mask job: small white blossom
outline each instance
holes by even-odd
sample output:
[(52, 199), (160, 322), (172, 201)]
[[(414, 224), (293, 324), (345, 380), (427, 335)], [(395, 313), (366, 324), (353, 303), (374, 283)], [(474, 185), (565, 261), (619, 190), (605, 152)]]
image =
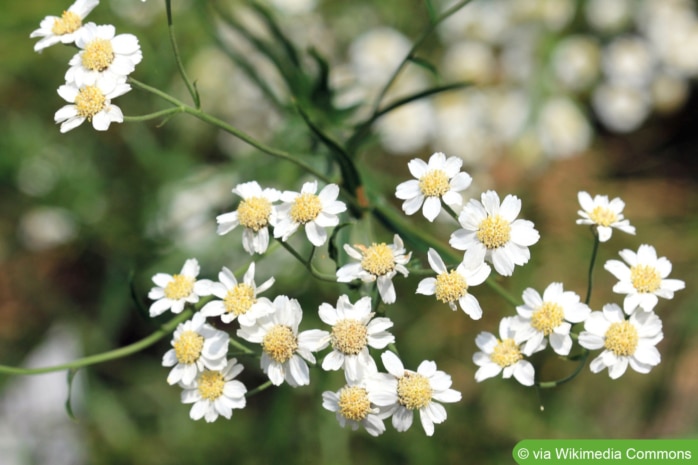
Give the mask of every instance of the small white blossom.
[(196, 279), (200, 271), (199, 265), (197, 259), (187, 259), (179, 274), (172, 275), (164, 273), (158, 273), (153, 276), (152, 281), (157, 285), (149, 291), (148, 297), (156, 301), (151, 304), (149, 311), (151, 317), (157, 316), (168, 310), (176, 314), (181, 313), (187, 303), (193, 304), (198, 302), (201, 295), (207, 295), (205, 291), (207, 287), (202, 283)]
[(60, 18), (56, 16), (46, 16), (40, 23), (40, 27), (30, 34), (30, 38), (42, 37), (34, 46), (34, 50), (39, 52), (48, 47), (59, 43), (68, 44), (74, 42), (76, 34), (82, 26), (82, 22), (87, 15), (99, 4), (99, 0), (77, 0), (66, 10), (65, 10)]
[(213, 422), (221, 415), (227, 419), (231, 418), (234, 409), (241, 409), (245, 407), (246, 403), (245, 395), (247, 390), (243, 383), (233, 379), (243, 371), (243, 366), (234, 358), (227, 362), (222, 370), (205, 370), (199, 374), (191, 385), (182, 385), (183, 389), (180, 400), (185, 404), (193, 404), (190, 413), (190, 419), (197, 420), (203, 418), (208, 422)]
[(104, 79), (93, 85), (79, 87), (73, 83), (67, 83), (58, 87), (58, 94), (70, 104), (62, 107), (54, 114), (54, 122), (61, 123), (60, 132), (64, 133), (78, 127), (86, 120), (92, 123), (94, 129), (100, 131), (106, 131), (112, 122), (123, 122), (123, 113), (119, 107), (112, 104), (111, 100), (130, 91), (131, 87), (122, 80)]
[(375, 437), (381, 435), (385, 430), (385, 426), (382, 420), (387, 416), (383, 411), (370, 401), (371, 394), (368, 389), (366, 382), (362, 380), (354, 382), (350, 381), (342, 388), (338, 392), (327, 391), (323, 392), (322, 396), (323, 402), (322, 404), (325, 409), (336, 413), (336, 418), (342, 428), (348, 425), (355, 431), (362, 425), (370, 435)]
[(590, 225), (594, 225), (598, 234), (599, 242), (607, 242), (611, 237), (613, 227), (629, 234), (635, 234), (635, 227), (630, 225), (629, 220), (625, 219), (622, 213), (625, 203), (619, 198), (615, 198), (610, 201), (606, 195), (597, 195), (593, 198), (585, 191), (578, 192), (578, 199), (582, 209), (577, 212), (582, 218), (576, 221), (577, 224)]

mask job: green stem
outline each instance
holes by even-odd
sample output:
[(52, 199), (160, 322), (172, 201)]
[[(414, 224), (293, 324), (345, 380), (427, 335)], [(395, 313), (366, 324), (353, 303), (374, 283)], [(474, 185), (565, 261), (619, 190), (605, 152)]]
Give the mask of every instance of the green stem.
[(600, 241), (597, 233), (595, 229), (593, 229), (594, 241), (591, 259), (588, 274), (588, 284), (586, 297), (584, 302), (588, 305), (590, 301), (592, 290), (592, 282), (593, 272), (598, 252), (599, 245)]
[(272, 382), (271, 381), (267, 381), (256, 388), (247, 392), (245, 396), (250, 397), (257, 394), (262, 391), (265, 390), (271, 386), (272, 386)]
[(578, 365), (572, 373), (566, 377), (555, 381), (540, 382), (536, 382), (535, 386), (542, 389), (546, 389), (553, 388), (570, 381), (576, 377), (579, 374), (586, 364), (589, 353), (588, 349), (584, 349), (579, 359)]
[(22, 368), (0, 365), (0, 374), (27, 375), (33, 375), (65, 370), (80, 368), (128, 356), (141, 351), (157, 342), (174, 331), (178, 325), (193, 315), (191, 310), (187, 310), (161, 326), (160, 329), (141, 340), (126, 346), (110, 351), (77, 359), (67, 363), (50, 367), (32, 368)]
[(171, 7), (171, 0), (165, 0), (169, 35), (170, 42), (172, 47), (178, 70), (194, 102), (196, 108), (200, 108), (200, 97), (197, 90), (190, 80), (187, 75), (177, 46), (175, 32), (174, 33), (173, 17)]
[(171, 108), (148, 114), (144, 115), (134, 116), (124, 116), (124, 122), (139, 122), (146, 121), (163, 117), (174, 115), (182, 112), (182, 108), (178, 107)]
[(240, 350), (245, 355), (253, 355), (257, 354), (254, 351), (238, 341), (236, 339), (230, 338), (229, 340), (229, 344), (234, 347)]
[(284, 241), (277, 239), (277, 242), (299, 261), (315, 278), (322, 281), (336, 283), (336, 276), (332, 275), (325, 274), (318, 271), (313, 267), (312, 262), (312, 257), (313, 257), (315, 248), (313, 246), (313, 251), (308, 259), (304, 259), (299, 253), (288, 244)]

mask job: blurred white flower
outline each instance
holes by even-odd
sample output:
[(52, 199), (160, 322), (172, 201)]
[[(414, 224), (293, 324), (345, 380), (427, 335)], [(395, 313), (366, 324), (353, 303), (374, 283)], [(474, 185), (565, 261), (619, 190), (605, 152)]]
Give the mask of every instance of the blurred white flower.
[(570, 99), (563, 97), (555, 97), (546, 101), (542, 106), (537, 124), (537, 130), (543, 152), (550, 158), (564, 158), (579, 154), (584, 151), (590, 146), (593, 133), (590, 125), (584, 113)]
[(608, 83), (603, 83), (594, 89), (592, 97), (592, 105), (595, 113), (603, 124), (610, 130), (618, 132), (631, 132), (639, 127), (649, 115), (651, 108), (647, 93), (635, 88)]
[(59, 43), (68, 44), (74, 42), (76, 34), (82, 26), (82, 22), (87, 15), (99, 4), (99, 0), (77, 0), (66, 10), (65, 10), (60, 18), (55, 16), (46, 16), (40, 23), (40, 27), (32, 32), (29, 38), (42, 37), (34, 46), (35, 51), (40, 52), (45, 48)]
[(596, 80), (600, 73), (600, 47), (597, 39), (591, 35), (570, 35), (562, 38), (553, 51), (551, 59), (552, 68), (558, 81), (566, 88), (575, 91), (581, 91), (590, 87)]

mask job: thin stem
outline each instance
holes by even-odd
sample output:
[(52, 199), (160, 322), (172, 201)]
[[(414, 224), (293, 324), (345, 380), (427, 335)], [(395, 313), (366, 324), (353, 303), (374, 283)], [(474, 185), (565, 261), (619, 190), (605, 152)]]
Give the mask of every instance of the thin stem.
[(196, 108), (200, 108), (200, 98), (197, 90), (190, 80), (187, 75), (177, 46), (175, 32), (174, 33), (173, 17), (171, 7), (171, 0), (165, 0), (169, 35), (169, 37), (173, 52), (179, 73), (187, 88), (194, 102)]
[(192, 315), (192, 310), (187, 310), (161, 326), (160, 329), (148, 336), (132, 344), (110, 351), (77, 359), (67, 363), (55, 366), (36, 368), (22, 368), (0, 365), (0, 374), (29, 375), (33, 375), (65, 370), (80, 368), (128, 356), (143, 350), (168, 335), (181, 323)]
[(178, 107), (171, 108), (148, 114), (144, 115), (134, 116), (124, 116), (124, 122), (138, 122), (151, 120), (169, 116), (177, 114), (182, 112), (182, 108)]
[(229, 340), (229, 344), (234, 347), (240, 350), (243, 354), (248, 355), (256, 355), (255, 351), (254, 351), (246, 346), (235, 339), (234, 338), (230, 338)]
[(304, 259), (299, 253), (288, 244), (284, 241), (277, 239), (277, 242), (290, 253), (317, 279), (322, 281), (336, 283), (336, 277), (332, 275), (325, 274), (318, 271), (313, 267), (312, 262), (312, 257), (313, 257), (315, 248), (313, 246), (313, 251), (308, 259)]
[(449, 206), (442, 202), (442, 206), (447, 213), (454, 219), (458, 222), (458, 214), (456, 214), (454, 210)]
[(265, 390), (271, 386), (272, 386), (272, 382), (271, 381), (267, 381), (254, 389), (251, 390), (246, 393), (245, 397), (250, 397), (257, 394), (262, 391)]
[(579, 359), (578, 365), (572, 373), (566, 377), (556, 381), (538, 382), (535, 383), (535, 386), (542, 389), (546, 389), (553, 388), (570, 381), (576, 377), (579, 374), (586, 364), (589, 353), (588, 349), (584, 349)]
[(592, 252), (588, 274), (588, 285), (586, 297), (584, 302), (588, 305), (590, 301), (592, 290), (592, 278), (600, 241), (597, 233), (595, 229), (593, 229), (594, 238), (594, 242)]

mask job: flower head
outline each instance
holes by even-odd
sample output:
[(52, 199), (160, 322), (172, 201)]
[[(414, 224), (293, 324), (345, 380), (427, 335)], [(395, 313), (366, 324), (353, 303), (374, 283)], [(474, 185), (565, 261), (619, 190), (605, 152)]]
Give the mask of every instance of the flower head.
[(275, 189), (269, 188), (262, 189), (256, 181), (251, 181), (236, 186), (232, 191), (243, 199), (238, 206), (237, 210), (217, 216), (218, 234), (222, 235), (227, 233), (239, 225), (243, 226), (243, 248), (250, 254), (266, 252), (269, 242), (269, 231), (268, 227), (276, 225), (277, 215), (275, 203), (280, 199), (281, 192)]
[(45, 48), (60, 43), (68, 44), (74, 42), (77, 32), (81, 29), (84, 18), (99, 4), (99, 0), (76, 0), (69, 8), (62, 13), (61, 17), (53, 16), (46, 16), (40, 23), (40, 27), (30, 34), (30, 38), (42, 37), (34, 46), (35, 51), (40, 52)]
[(638, 306), (646, 311), (652, 311), (658, 302), (658, 298), (672, 299), (675, 291), (682, 290), (685, 286), (684, 281), (676, 279), (666, 279), (672, 268), (671, 262), (664, 257), (658, 258), (654, 247), (647, 245), (641, 245), (636, 253), (628, 249), (622, 250), (619, 254), (626, 263), (616, 260), (608, 260), (603, 267), (620, 280), (613, 287), (614, 292), (620, 294), (626, 294), (623, 305), (626, 314), (632, 314)]
[(172, 275), (164, 273), (158, 273), (152, 277), (152, 281), (157, 285), (149, 291), (148, 297), (156, 301), (151, 304), (149, 311), (151, 317), (157, 316), (169, 309), (175, 314), (181, 313), (187, 303), (194, 303), (198, 302), (201, 295), (206, 295), (204, 283), (196, 280), (200, 270), (197, 259), (187, 259), (179, 274)]
[[(514, 330), (515, 317), (505, 317), (500, 322), (499, 331), (500, 339), (488, 332), (480, 332), (476, 338), (476, 345), (482, 350), (473, 355), (473, 362), (480, 367), (475, 374), (475, 380), (479, 382), (498, 375), (500, 371), (505, 379), (512, 376), (523, 385), (530, 386), (534, 384), (534, 366), (525, 359), (520, 345), (515, 340), (516, 334)], [(541, 344), (535, 351), (542, 350), (545, 346)]]
[(55, 123), (61, 123), (60, 132), (64, 133), (71, 130), (80, 125), (86, 120), (91, 122), (95, 130), (106, 131), (112, 122), (123, 122), (123, 113), (119, 107), (111, 103), (112, 99), (122, 95), (131, 90), (130, 85), (126, 84), (124, 79), (115, 80), (105, 79), (98, 82), (94, 85), (79, 87), (74, 83), (69, 83), (62, 85), (58, 88), (58, 94), (70, 104), (62, 107), (54, 114)]
[(652, 368), (660, 363), (661, 357), (655, 346), (663, 337), (661, 321), (655, 313), (640, 310), (636, 311), (626, 320), (622, 309), (617, 304), (606, 304), (601, 311), (594, 311), (585, 322), (585, 330), (579, 335), (579, 345), (591, 350), (604, 349), (590, 364), (591, 371), (597, 373), (608, 367), (610, 378), (616, 379), (623, 375), (629, 366), (638, 373), (648, 373)]
[(337, 200), (339, 192), (339, 186), (335, 184), (328, 184), (317, 195), (317, 181), (304, 183), (300, 192), (286, 191), (282, 193), (280, 198), (283, 204), (278, 207), (278, 221), (274, 228), (274, 237), (286, 241), (300, 226), (304, 226), (307, 238), (316, 247), (322, 246), (327, 240), (328, 236), (325, 228), (337, 226), (339, 222), (338, 214), (346, 210), (346, 204)]
[(255, 320), (274, 311), (274, 307), (269, 299), (262, 297), (258, 297), (258, 294), (270, 288), (274, 282), (273, 276), (258, 287), (254, 282), (255, 263), (252, 262), (244, 276), (242, 282), (238, 282), (233, 273), (224, 266), (218, 276), (219, 282), (208, 282), (209, 286), (205, 292), (218, 298), (207, 303), (200, 309), (201, 313), (206, 316), (220, 316), (223, 323), (229, 323), (237, 319), (241, 325), (246, 326), (254, 324)]
[(582, 218), (576, 220), (576, 224), (591, 225), (595, 226), (600, 242), (605, 242), (609, 240), (612, 234), (612, 227), (630, 234), (635, 234), (635, 227), (630, 225), (629, 220), (625, 219), (622, 213), (625, 205), (623, 201), (619, 198), (615, 198), (610, 201), (606, 195), (597, 195), (593, 198), (585, 191), (578, 192), (578, 199), (582, 209), (577, 212)]
[(136, 36), (129, 34), (115, 35), (115, 27), (111, 25), (97, 25), (93, 23), (88, 23), (77, 33), (75, 43), (80, 50), (69, 62), (70, 67), (65, 76), (66, 82), (74, 82), (79, 87), (94, 85), (99, 81), (104, 79), (115, 81), (127, 76), (135, 70), (135, 66), (142, 60), (142, 53)]
[(323, 392), (322, 396), (324, 408), (332, 412), (336, 412), (336, 418), (342, 428), (348, 424), (352, 430), (357, 430), (359, 426), (363, 426), (369, 434), (375, 437), (381, 435), (385, 430), (385, 426), (383, 420), (386, 416), (370, 399), (371, 395), (366, 385), (367, 383), (363, 381), (348, 381), (347, 385), (335, 392), (329, 391)]
[(516, 218), (521, 210), (521, 202), (519, 198), (513, 195), (507, 195), (501, 203), (498, 194), (493, 191), (487, 191), (481, 195), (481, 202), (472, 198), (460, 213), (458, 220), (462, 228), (457, 230), (451, 235), (449, 243), (458, 250), (480, 249), (485, 251), (485, 259), (493, 264), (496, 271), (501, 275), (510, 276), (513, 272), (515, 265), (524, 265), (531, 258), (528, 247), (538, 242), (539, 234), (531, 221)]
[(360, 279), (364, 282), (377, 282), (379, 293), (383, 302), (390, 305), (396, 301), (395, 289), (391, 279), (398, 273), (407, 276), (409, 272), (405, 266), (410, 260), (411, 252), (407, 253), (400, 237), (396, 233), (392, 246), (385, 243), (373, 244), (369, 247), (362, 245), (351, 246), (345, 243), (344, 249), (351, 258), (360, 261), (356, 263), (350, 263), (339, 268), (336, 273), (338, 282), (350, 282), (356, 279)]
[(332, 326), (332, 330), (324, 343), (331, 345), (333, 350), (324, 359), (321, 367), (325, 370), (337, 370), (344, 367), (346, 379), (350, 381), (357, 381), (363, 377), (366, 372), (376, 372), (377, 368), (375, 362), (369, 353), (369, 347), (383, 349), (389, 344), (394, 342), (394, 336), (385, 330), (393, 326), (393, 322), (388, 318), (384, 317), (374, 318), (374, 314), (371, 310), (371, 297), (363, 297), (352, 305), (347, 295), (343, 295), (338, 299), (336, 308), (326, 303), (321, 304), (319, 308), (319, 315), (322, 321)]
[(311, 353), (319, 350), (329, 334), (325, 331), (315, 330), (309, 330), (298, 333), (298, 327), (302, 317), (302, 310), (297, 300), (282, 295), (276, 297), (273, 303), (274, 312), (256, 320), (255, 324), (251, 326), (242, 326), (237, 332), (238, 336), (250, 342), (261, 344), (263, 352), (261, 358), (261, 368), (268, 376), (271, 382), (277, 386), (282, 384), (284, 380), (293, 387), (309, 384), (309, 368), (306, 361), (315, 363), (315, 356)]
[(444, 153), (438, 152), (432, 155), (427, 163), (420, 159), (413, 159), (408, 164), (409, 171), (416, 179), (405, 181), (397, 186), (395, 195), (398, 199), (405, 200), (402, 206), (403, 211), (408, 215), (412, 215), (423, 206), (422, 211), (426, 219), (433, 222), (441, 210), (441, 201), (452, 208), (462, 204), (462, 196), (458, 193), (470, 186), (472, 179), (468, 173), (460, 172), (462, 161), (459, 157), (447, 157)]
[(401, 361), (394, 353), (386, 351), (382, 355), (382, 361), (388, 373), (378, 373), (368, 378), (366, 383), (369, 393), (369, 399), (388, 415), (392, 415), (392, 423), (398, 432), (408, 431), (412, 423), (415, 409), (419, 412), (421, 424), (427, 436), (432, 436), (434, 432), (434, 424), (439, 424), (446, 420), (447, 416), (445, 408), (439, 402), (448, 403), (456, 402), (461, 400), (461, 393), (450, 388), (452, 383), (450, 375), (438, 369), (434, 361), (424, 361), (418, 366), (417, 371), (406, 370)]
[(457, 309), (456, 302), (460, 305), (461, 309), (474, 320), (480, 319), (482, 315), (482, 310), (477, 299), (468, 291), (470, 287), (478, 285), (485, 281), (490, 273), (491, 269), (484, 261), (485, 251), (479, 249), (466, 252), (463, 260), (454, 270), (448, 271), (443, 261), (437, 252), (430, 248), (428, 252), (428, 260), (431, 267), (437, 274), (436, 278), (431, 277), (423, 279), (419, 284), (416, 292), (425, 295), (435, 295), (438, 300), (449, 305), (452, 311)]
[(204, 419), (208, 422), (214, 422), (220, 414), (227, 419), (231, 418), (233, 409), (241, 409), (245, 407), (246, 403), (245, 395), (247, 390), (243, 383), (234, 378), (243, 371), (243, 366), (234, 358), (226, 362), (223, 370), (205, 370), (199, 373), (191, 385), (182, 385), (183, 389), (180, 400), (185, 404), (193, 404), (189, 416), (194, 420)]
[(517, 307), (519, 318), (515, 326), (516, 335), (515, 339), (517, 343), (526, 342), (521, 351), (526, 355), (530, 355), (539, 348), (541, 344), (545, 345), (548, 338), (553, 349), (556, 353), (564, 356), (568, 355), (572, 346), (572, 339), (570, 335), (571, 323), (579, 323), (585, 320), (591, 312), (587, 305), (581, 302), (579, 296), (571, 291), (564, 291), (562, 283), (551, 283), (545, 290), (542, 296), (535, 289), (527, 288), (522, 294), (524, 305)]
[(173, 348), (166, 352), (162, 362), (164, 367), (173, 367), (168, 376), (167, 383), (174, 384), (181, 382), (185, 384), (191, 384), (196, 376), (206, 368), (213, 370), (222, 370), (226, 365), (226, 355), (228, 350), (229, 336), (226, 332), (218, 330), (206, 323), (205, 316), (198, 311), (191, 319), (179, 325), (174, 333), (172, 343)]

